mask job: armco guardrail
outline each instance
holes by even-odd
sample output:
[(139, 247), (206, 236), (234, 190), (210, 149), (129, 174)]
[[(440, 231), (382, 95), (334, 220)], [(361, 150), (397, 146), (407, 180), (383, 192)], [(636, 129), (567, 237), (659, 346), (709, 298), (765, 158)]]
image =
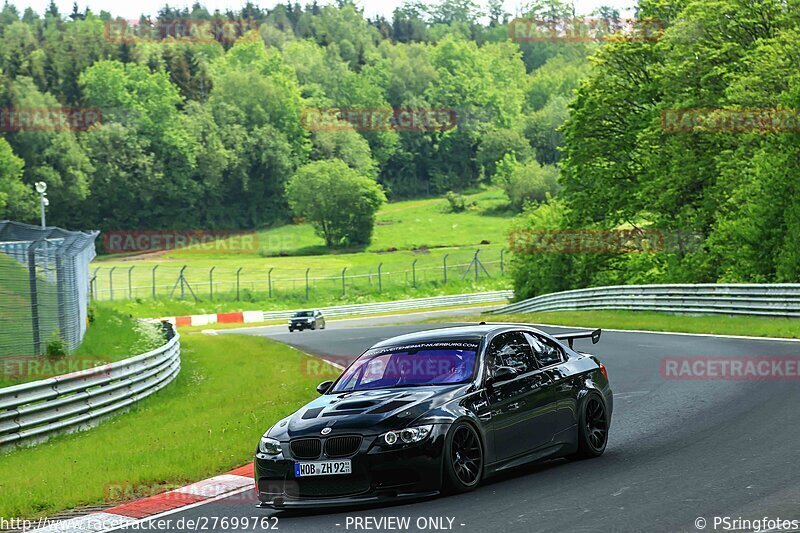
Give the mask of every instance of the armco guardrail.
[[(327, 307), (319, 308), (325, 317), (348, 316), (398, 311), (477, 304), (482, 303), (495, 303), (507, 301), (514, 295), (512, 290), (501, 290), (481, 293), (441, 296), (386, 302)], [(263, 321), (287, 318), (291, 317), (297, 310), (285, 310), (283, 311), (263, 311)]]
[(56, 432), (80, 430), (90, 426), (104, 416), (126, 407), (159, 390), (172, 381), (180, 371), (180, 348), (179, 337), (177, 333), (162, 346), (146, 353), (113, 363), (69, 374), (0, 389), (0, 448), (46, 438)]
[(615, 309), (661, 311), (666, 312), (704, 314), (751, 315), (800, 317), (800, 284), (665, 284), (661, 285), (645, 285), (611, 286), (573, 290), (548, 294), (521, 301), (493, 311), (496, 314), (565, 310)]

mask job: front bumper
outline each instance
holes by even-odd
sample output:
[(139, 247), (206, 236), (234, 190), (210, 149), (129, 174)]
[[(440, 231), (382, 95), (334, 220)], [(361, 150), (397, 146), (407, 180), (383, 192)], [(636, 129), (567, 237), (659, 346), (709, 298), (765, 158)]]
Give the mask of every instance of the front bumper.
[(293, 322), (288, 325), (290, 330), (298, 330), (311, 329), (314, 322), (306, 321), (299, 321), (297, 322)]
[[(441, 491), (444, 441), (448, 425), (437, 424), (428, 438), (423, 442), (394, 449), (382, 448), (376, 444), (377, 435), (365, 436), (358, 451), (352, 456), (344, 458), (352, 460), (352, 475), (315, 476), (306, 478), (295, 478), (294, 465), (298, 460), (292, 457), (288, 442), (282, 442), (283, 454), (278, 456), (266, 456), (257, 452), (254, 460), (256, 485), (259, 500), (262, 505), (277, 509), (345, 506), (374, 504), (401, 498), (417, 498), (435, 495)], [(331, 460), (323, 455), (314, 461)]]

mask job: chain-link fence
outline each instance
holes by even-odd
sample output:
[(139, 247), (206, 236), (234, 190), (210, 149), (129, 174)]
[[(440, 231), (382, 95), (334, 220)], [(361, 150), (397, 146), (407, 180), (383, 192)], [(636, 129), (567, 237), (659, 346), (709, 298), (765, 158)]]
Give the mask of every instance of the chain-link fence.
[(230, 301), (295, 297), (299, 300), (317, 298), (327, 295), (338, 297), (354, 294), (378, 294), (405, 288), (419, 288), (426, 285), (442, 286), (504, 277), (507, 257), (503, 249), (478, 250), (473, 248), (454, 251), (441, 257), (412, 259), (335, 269), (329, 268), (272, 268), (266, 259), (262, 267), (246, 266), (242, 267), (169, 264), (148, 265), (145, 261), (134, 265), (92, 266), (91, 277), (92, 294), (95, 299), (105, 301), (156, 299), (183, 299), (201, 301)]
[(62, 343), (67, 352), (74, 350), (80, 343), (85, 332), (89, 291), (89, 264), (95, 256), (94, 242), (99, 232), (74, 232), (52, 227), (45, 228), (7, 221), (0, 221), (0, 356), (23, 356), (44, 354), (49, 343)]

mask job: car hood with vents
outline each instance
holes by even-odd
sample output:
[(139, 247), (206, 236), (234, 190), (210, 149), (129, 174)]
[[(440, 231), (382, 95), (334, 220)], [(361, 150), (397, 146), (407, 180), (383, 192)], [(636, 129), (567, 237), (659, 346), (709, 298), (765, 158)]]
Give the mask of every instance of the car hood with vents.
[(363, 435), (373, 435), (406, 427), (425, 413), (455, 398), (462, 396), (470, 384), (459, 384), (424, 387), (415, 387), (359, 391), (324, 395), (316, 399), (275, 425), (269, 433), (269, 437), (281, 440), (288, 440), (301, 437), (321, 437), (323, 428), (330, 428), (329, 435), (356, 433)]

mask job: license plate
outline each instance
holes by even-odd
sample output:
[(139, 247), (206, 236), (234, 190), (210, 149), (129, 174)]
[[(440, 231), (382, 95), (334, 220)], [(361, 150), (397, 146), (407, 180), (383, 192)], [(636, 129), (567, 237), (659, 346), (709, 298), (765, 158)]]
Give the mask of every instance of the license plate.
[(351, 460), (341, 460), (337, 461), (307, 462), (295, 462), (295, 477), (321, 476), (324, 475), (344, 475), (352, 473)]

